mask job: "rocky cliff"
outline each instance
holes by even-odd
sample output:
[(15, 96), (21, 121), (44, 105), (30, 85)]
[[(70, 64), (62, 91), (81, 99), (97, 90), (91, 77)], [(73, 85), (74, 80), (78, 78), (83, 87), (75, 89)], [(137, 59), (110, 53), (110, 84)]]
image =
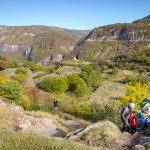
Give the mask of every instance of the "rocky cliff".
[(42, 26), (24, 26), (16, 27), (0, 26), (0, 55), (1, 55), (15, 59), (27, 59), (35, 61), (38, 63), (47, 63), (51, 61), (59, 61), (63, 59), (67, 53), (68, 53), (73, 50), (74, 46), (79, 39), (83, 36), (85, 36), (88, 32), (89, 31), (75, 30), (70, 30), (61, 28)]
[(93, 40), (100, 41), (112, 41), (116, 40), (125, 41), (145, 41), (150, 40), (150, 28), (149, 24), (117, 24), (113, 25), (110, 25), (102, 27), (97, 28), (92, 31), (87, 37), (86, 40), (89, 41), (95, 41)]
[(148, 47), (148, 46), (150, 42), (150, 25), (149, 23), (150, 17), (148, 16), (140, 20), (135, 21), (134, 23), (129, 24), (115, 24), (99, 27), (92, 30), (86, 37), (81, 39), (76, 45), (74, 51), (71, 52), (69, 58), (73, 58), (75, 57), (79, 59), (89, 60), (93, 61), (101, 58), (110, 59), (114, 57), (115, 56), (121, 55), (125, 55), (130, 51), (134, 50), (136, 46), (143, 47)]

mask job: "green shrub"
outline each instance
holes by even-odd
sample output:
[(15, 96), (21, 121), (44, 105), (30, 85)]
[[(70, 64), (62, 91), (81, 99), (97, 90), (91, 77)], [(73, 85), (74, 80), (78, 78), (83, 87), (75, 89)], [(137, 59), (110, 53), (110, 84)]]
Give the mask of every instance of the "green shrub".
[(75, 96), (80, 97), (87, 95), (89, 92), (89, 90), (86, 84), (83, 80), (80, 80), (78, 84), (73, 92), (74, 95), (75, 93)]
[(67, 77), (68, 81), (68, 87), (69, 85), (68, 90), (68, 91), (72, 92), (72, 93), (76, 95), (74, 96), (81, 97), (85, 95), (88, 94), (89, 90), (86, 84), (83, 79), (82, 79), (76, 74), (72, 74)]
[(41, 77), (45, 75), (45, 73), (38, 73), (37, 75), (32, 78), (35, 79)]
[(138, 76), (140, 77), (132, 76), (127, 76), (124, 81), (125, 83), (136, 84), (138, 82), (142, 83), (143, 84), (148, 84), (150, 81), (150, 77), (146, 76)]
[(94, 68), (89, 65), (85, 65), (81, 68), (81, 72), (79, 76), (86, 82), (89, 87), (94, 88), (98, 86), (96, 85), (98, 85), (101, 78), (100, 75), (100, 69), (98, 67), (94, 67)]
[(119, 71), (118, 67), (115, 67), (112, 69), (112, 73), (113, 75), (117, 75)]
[(92, 119), (94, 115), (92, 107), (90, 103), (88, 102), (83, 102), (85, 103), (81, 103), (79, 106), (79, 110), (77, 111), (77, 115), (80, 116), (82, 116), (83, 119), (90, 120)]
[(11, 77), (11, 78), (15, 80), (20, 83), (24, 83), (26, 80), (27, 76), (24, 74), (18, 74)]
[(62, 78), (54, 79), (49, 77), (45, 78), (42, 82), (37, 84), (38, 87), (43, 90), (47, 92), (51, 92), (57, 94), (61, 94), (66, 92), (67, 91), (73, 93), (75, 96), (80, 97), (84, 96), (84, 95), (88, 94), (89, 91), (87, 86), (83, 79), (82, 79), (76, 74), (72, 74), (70, 75), (66, 78)]
[(20, 104), (21, 102), (21, 95), (22, 91), (20, 87), (18, 86), (16, 82), (7, 82), (5, 83), (0, 83), (0, 96), (2, 96), (11, 100), (17, 104)]
[(47, 92), (51, 92), (51, 87), (53, 80), (52, 78), (48, 77), (46, 78), (41, 82), (37, 84), (38, 88), (39, 88)]
[(78, 102), (74, 99), (73, 99), (66, 97), (65, 99), (61, 99), (59, 102), (59, 107), (60, 111), (82, 118), (88, 120), (92, 120), (93, 116), (94, 116), (93, 109), (91, 103), (86, 101), (84, 102), (85, 101), (81, 102)]
[(150, 129), (148, 129), (144, 131), (143, 134), (143, 135), (148, 136), (150, 136)]
[(133, 76), (127, 76), (124, 81), (125, 83), (129, 83), (134, 84), (137, 82), (137, 77)]
[(67, 80), (68, 79), (64, 78), (55, 79), (47, 77), (48, 78), (46, 78), (40, 83), (38, 85), (39, 88), (47, 92), (53, 92), (51, 93), (61, 94), (65, 92), (66, 92), (67, 88), (68, 90), (68, 85)]
[(44, 70), (44, 66), (40, 65), (33, 65), (32, 67), (31, 65), (31, 69), (30, 67), (31, 71), (35, 72), (39, 71), (43, 71)]
[(14, 72), (17, 74), (27, 74), (27, 70), (24, 68), (19, 68)]
[(94, 113), (92, 120), (92, 121), (96, 122), (94, 121), (102, 120), (100, 121), (104, 120), (108, 120), (118, 125), (119, 127), (121, 122), (119, 115), (118, 116), (118, 111), (120, 107), (122, 104), (121, 102), (115, 101), (116, 102), (111, 102), (107, 105), (105, 105), (105, 106), (96, 102), (92, 103), (93, 115)]
[(23, 66), (28, 68), (32, 71), (35, 72), (40, 71), (44, 71), (45, 67), (42, 65), (38, 65), (33, 62), (29, 61), (25, 61), (23, 64)]
[[(12, 80), (11, 80), (8, 78), (1, 77), (0, 80), (0, 96), (4, 97), (10, 100), (14, 103), (18, 105), (22, 105), (23, 103), (23, 107), (26, 109), (30, 109), (31, 105), (32, 98), (30, 96), (18, 83)], [(26, 100), (26, 105), (25, 103)]]
[(31, 110), (32, 108), (32, 102), (30, 97), (29, 99), (29, 95), (25, 94), (22, 94), (21, 97), (21, 101), (20, 105), (26, 110)]
[(18, 63), (15, 61), (11, 60), (3, 61), (5, 60), (0, 60), (0, 71), (5, 69), (8, 68), (17, 68), (18, 67)]
[(66, 92), (67, 88), (68, 90), (68, 86), (67, 79), (66, 78), (62, 78), (60, 79), (54, 79), (51, 86), (51, 92), (53, 92), (57, 94), (60, 94)]
[(49, 74), (54, 72), (54, 69), (52, 68), (45, 68), (45, 70), (44, 70), (46, 74)]
[(18, 67), (18, 63), (15, 61), (11, 60), (7, 60), (5, 64), (5, 68), (17, 68)]

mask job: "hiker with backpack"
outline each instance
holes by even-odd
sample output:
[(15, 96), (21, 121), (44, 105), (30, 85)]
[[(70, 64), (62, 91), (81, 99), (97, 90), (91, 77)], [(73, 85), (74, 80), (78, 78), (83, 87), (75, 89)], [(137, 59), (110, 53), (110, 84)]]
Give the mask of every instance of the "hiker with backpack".
[(148, 122), (144, 112), (144, 110), (142, 110), (139, 114), (139, 122), (141, 130), (142, 131), (144, 131), (148, 126)]
[(129, 122), (131, 129), (131, 134), (134, 134), (136, 131), (136, 129), (138, 125), (138, 121), (136, 117), (136, 112), (134, 111), (133, 110), (129, 117)]
[(54, 99), (53, 101), (54, 111), (54, 115), (57, 111), (58, 105), (58, 100)]
[(131, 113), (133, 108), (134, 108), (134, 103), (130, 103), (126, 106), (122, 106), (119, 111), (119, 114), (121, 118), (121, 121), (123, 122), (123, 126), (121, 130), (121, 131), (125, 131), (129, 132), (130, 130), (130, 125), (128, 121), (130, 113)]

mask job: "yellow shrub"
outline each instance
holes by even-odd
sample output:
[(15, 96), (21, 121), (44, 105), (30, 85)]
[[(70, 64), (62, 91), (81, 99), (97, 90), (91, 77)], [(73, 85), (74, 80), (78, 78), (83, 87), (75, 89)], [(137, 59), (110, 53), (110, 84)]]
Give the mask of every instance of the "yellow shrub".
[(146, 84), (142, 84), (139, 82), (133, 85), (129, 84), (126, 85), (127, 89), (126, 95), (121, 99), (125, 102), (123, 103), (126, 103), (131, 102), (131, 101), (135, 103), (137, 105), (138, 105), (142, 102), (144, 98), (148, 96), (148, 86)]
[(10, 81), (13, 81), (9, 78), (4, 77), (0, 76), (0, 83), (12, 82)]
[(21, 97), (21, 106), (26, 110), (30, 110), (32, 106), (32, 104), (31, 100), (28, 95), (22, 94)]

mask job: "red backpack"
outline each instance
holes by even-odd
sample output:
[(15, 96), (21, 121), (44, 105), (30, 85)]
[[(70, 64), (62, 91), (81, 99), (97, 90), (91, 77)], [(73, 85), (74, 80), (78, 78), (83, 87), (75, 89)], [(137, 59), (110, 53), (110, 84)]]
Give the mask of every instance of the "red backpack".
[(130, 125), (135, 126), (139, 125), (138, 124), (137, 118), (133, 115), (130, 115), (129, 119)]

